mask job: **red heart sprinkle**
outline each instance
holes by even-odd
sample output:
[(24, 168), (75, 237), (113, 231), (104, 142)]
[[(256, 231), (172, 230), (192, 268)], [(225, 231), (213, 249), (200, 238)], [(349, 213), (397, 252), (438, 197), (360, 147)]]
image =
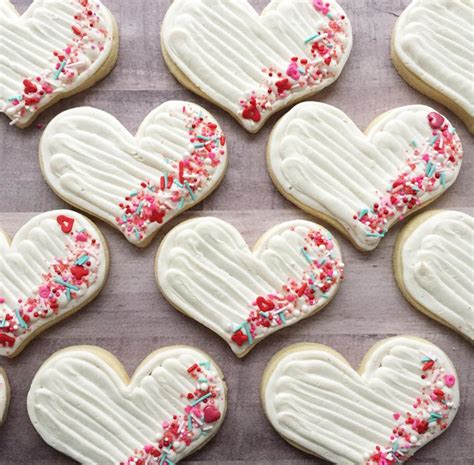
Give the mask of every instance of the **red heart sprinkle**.
[(232, 341), (234, 341), (240, 348), (248, 339), (247, 335), (246, 335), (240, 330), (235, 333), (234, 333), (232, 337)]
[(72, 267), (71, 268), (71, 273), (74, 277), (76, 280), (80, 281), (83, 277), (88, 275), (89, 273), (89, 271), (82, 266), (77, 265)]
[(211, 405), (208, 405), (204, 410), (204, 419), (206, 423), (213, 423), (217, 421), (221, 418), (221, 413), (215, 406)]
[(272, 310), (275, 308), (275, 304), (270, 300), (268, 300), (263, 297), (258, 297), (256, 301), (257, 305), (262, 312), (267, 312)]
[(278, 88), (278, 93), (281, 94), (288, 90), (290, 90), (292, 86), (289, 80), (290, 79), (283, 79), (283, 80), (276, 82), (277, 90)]
[(74, 224), (74, 219), (68, 217), (64, 215), (60, 215), (56, 218), (58, 223), (61, 227), (62, 232), (66, 234), (71, 232)]
[(27, 94), (33, 94), (37, 92), (37, 87), (34, 83), (29, 80), (25, 79), (23, 82), (24, 88), (24, 92)]

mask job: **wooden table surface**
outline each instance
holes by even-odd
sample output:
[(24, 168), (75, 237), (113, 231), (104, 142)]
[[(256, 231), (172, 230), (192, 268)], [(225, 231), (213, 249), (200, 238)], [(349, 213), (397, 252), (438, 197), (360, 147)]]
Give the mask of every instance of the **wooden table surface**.
[[(472, 347), (461, 337), (417, 312), (404, 299), (393, 280), (391, 255), (399, 227), (394, 228), (376, 251), (369, 254), (359, 253), (339, 235), (347, 268), (346, 280), (333, 303), (320, 314), (269, 338), (242, 361), (237, 360), (224, 341), (215, 334), (172, 309), (160, 295), (153, 274), (154, 255), (164, 234), (184, 219), (204, 215), (212, 215), (229, 221), (238, 227), (251, 245), (268, 228), (285, 220), (308, 217), (287, 201), (276, 191), (266, 170), (265, 146), (276, 117), (257, 135), (249, 135), (228, 115), (183, 89), (169, 73), (161, 57), (159, 35), (161, 21), (171, 0), (105, 0), (120, 24), (121, 52), (117, 66), (110, 76), (93, 88), (55, 106), (40, 117), (39, 122), (46, 124), (62, 110), (83, 105), (90, 105), (113, 112), (133, 133), (150, 110), (169, 99), (185, 99), (204, 105), (218, 118), (228, 136), (231, 160), (227, 176), (218, 191), (202, 204), (172, 222), (145, 251), (134, 248), (116, 231), (98, 221), (110, 244), (112, 261), (109, 281), (101, 295), (84, 310), (38, 337), (17, 359), (0, 361), (8, 373), (12, 387), (12, 403), (7, 421), (0, 433), (0, 465), (66, 465), (74, 462), (44, 444), (29, 422), (26, 410), (26, 396), (34, 374), (47, 357), (59, 349), (76, 344), (98, 345), (114, 353), (131, 373), (145, 356), (161, 346), (186, 343), (206, 350), (224, 369), (229, 387), (229, 414), (218, 436), (201, 451), (182, 463), (205, 465), (307, 465), (324, 463), (291, 447), (275, 433), (263, 415), (259, 399), (259, 388), (263, 369), (274, 353), (292, 343), (311, 341), (327, 344), (340, 352), (356, 367), (364, 354), (373, 344), (386, 337), (404, 334), (421, 336), (437, 344), (449, 354), (460, 372), (462, 406), (454, 423), (444, 435), (421, 450), (409, 464), (426, 465), (474, 465), (474, 360)], [(407, 86), (397, 74), (390, 61), (389, 48), (391, 30), (397, 17), (410, 0), (340, 0), (352, 22), (354, 33), (354, 49), (347, 67), (338, 82), (319, 96), (320, 100), (341, 108), (362, 128), (380, 113), (398, 106), (420, 103), (430, 105), (447, 115), (458, 128), (465, 150), (463, 169), (456, 184), (432, 208), (458, 209), (474, 215), (473, 140), (457, 117)], [(13, 235), (24, 222), (39, 212), (67, 206), (48, 188), (40, 173), (37, 152), (41, 130), (35, 127), (23, 131), (9, 127), (7, 118), (2, 116), (0, 122), (0, 224)], [(22, 12), (30, 4), (30, 0), (13, 1)], [(259, 11), (267, 0), (252, 0)]]

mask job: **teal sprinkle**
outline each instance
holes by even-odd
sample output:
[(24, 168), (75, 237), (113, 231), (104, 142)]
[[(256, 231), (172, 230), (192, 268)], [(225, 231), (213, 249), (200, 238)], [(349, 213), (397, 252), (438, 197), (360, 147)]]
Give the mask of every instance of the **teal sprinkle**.
[(432, 359), (428, 357), (424, 357), (421, 361), (424, 363), (426, 363), (432, 361)]
[(311, 266), (313, 264), (313, 260), (312, 259), (306, 250), (302, 247), (300, 250), (304, 257)]
[(194, 407), (211, 396), (212, 394), (213, 393), (209, 393), (196, 400), (191, 403), (191, 407)]
[(137, 190), (133, 190), (130, 194), (131, 197), (133, 197), (137, 195), (138, 195), (138, 191)]
[(196, 148), (196, 149), (205, 147), (206, 144), (202, 143), (197, 143), (199, 144), (194, 144), (194, 148)]
[(135, 226), (134, 230), (135, 236), (138, 241), (140, 239), (140, 235), (138, 230)]
[(332, 20), (333, 19), (333, 15), (331, 13), (327, 13), (327, 17)]
[(365, 208), (366, 209), (361, 210), (361, 213), (360, 211), (358, 219), (360, 220), (366, 215), (369, 213), (369, 210)]
[(184, 204), (184, 197), (182, 197), (179, 203), (178, 208), (180, 211), (183, 208)]
[(395, 440), (393, 444), (393, 446), (392, 450), (394, 454), (395, 454), (398, 449), (399, 445), (399, 444), (398, 440)]
[(326, 294), (322, 294), (321, 297), (325, 299), (328, 299), (330, 297)]
[(301, 75), (304, 75), (305, 74), (305, 70), (301, 67), (299, 67), (298, 70)]
[(269, 314), (265, 312), (260, 312), (260, 316), (261, 314), (264, 318), (268, 318), (269, 316)]
[(23, 99), (22, 95), (16, 95), (18, 96), (13, 96), (9, 98), (8, 99), (9, 102), (15, 101), (16, 100), (21, 101)]
[(122, 216), (122, 220), (123, 222), (127, 222), (128, 220), (128, 219), (127, 215), (123, 214)]
[(234, 332), (236, 332), (244, 328), (244, 327), (246, 323), (245, 321), (244, 323), (243, 323), (239, 325), (234, 325)]
[(437, 135), (433, 136), (434, 137), (430, 140), (429, 145), (431, 145), (431, 146), (435, 144), (435, 143), (439, 138), (440, 137), (438, 133)]
[(412, 140), (410, 144), (414, 147), (416, 148), (418, 146), (416, 141), (414, 140)]
[(72, 299), (71, 292), (69, 288), (66, 288), (66, 296), (68, 301), (71, 301)]
[(441, 414), (433, 412), (430, 413), (431, 417), (438, 419), (440, 419), (444, 417)]
[(205, 378), (201, 378), (197, 380), (201, 383), (206, 383), (209, 381)]
[(143, 202), (140, 202), (138, 207), (136, 211), (136, 215), (140, 215), (144, 205)]
[(4, 315), (2, 322), (0, 325), (1, 328), (2, 326), (2, 328), (6, 326), (6, 315)]
[(58, 80), (60, 75), (67, 63), (67, 62), (65, 59), (61, 64), (59, 68), (56, 72), (53, 79)]
[(83, 255), (82, 257), (78, 259), (75, 263), (76, 265), (83, 266), (89, 260), (89, 256), (87, 255)]
[(244, 328), (248, 338), (248, 342), (250, 346), (251, 345), (253, 344), (253, 339), (250, 328), (249, 324), (247, 322), (244, 324)]
[(82, 228), (76, 231), (79, 233), (84, 232), (87, 230), (84, 228)]
[(166, 460), (167, 462), (167, 455), (168, 454), (164, 453), (163, 454), (160, 461), (159, 465), (164, 465), (165, 463)]
[(441, 181), (441, 185), (445, 188), (446, 188), (446, 178), (445, 173), (441, 173), (440, 180)]
[(198, 139), (209, 141), (210, 140), (212, 139), (209, 137), (207, 137), (202, 135), (200, 135), (199, 134)]
[(193, 424), (191, 415), (189, 415), (188, 418), (188, 431), (193, 431)]
[(179, 181), (175, 179), (174, 182), (175, 185), (182, 189), (183, 188), (185, 187), (179, 182)]
[(329, 48), (333, 48), (335, 46), (332, 44), (327, 44), (328, 49)]
[(378, 237), (382, 238), (385, 237), (385, 233), (367, 233), (367, 236), (370, 237)]
[(207, 361), (200, 362), (199, 365), (206, 368), (208, 371), (212, 368), (211, 367), (210, 361), (207, 360)]
[(193, 201), (197, 200), (196, 199), (196, 197), (191, 187), (187, 181), (184, 181), (184, 183)]
[(19, 309), (16, 309), (15, 311), (16, 317), (20, 325), (23, 329), (27, 329), (28, 327), (26, 323), (23, 319), (20, 314)]
[(451, 129), (450, 127), (450, 132), (454, 134), (455, 133), (457, 132), (456, 128), (452, 127)]
[(319, 37), (319, 35), (321, 34), (317, 33), (309, 37), (304, 41), (306, 45), (307, 43), (308, 45), (308, 43), (313, 41), (314, 40), (318, 37)]
[(79, 291), (80, 289), (80, 288), (71, 284), (66, 282), (59, 278), (55, 278), (54, 281), (54, 282), (63, 286), (70, 290)]
[(283, 324), (286, 324), (287, 321), (283, 310), (283, 312), (280, 313), (279, 316)]

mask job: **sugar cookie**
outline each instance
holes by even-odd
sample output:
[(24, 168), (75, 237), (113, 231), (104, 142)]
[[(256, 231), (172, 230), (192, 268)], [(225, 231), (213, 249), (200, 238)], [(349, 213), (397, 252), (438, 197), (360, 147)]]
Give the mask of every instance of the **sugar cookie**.
[(284, 196), (304, 210), (334, 226), (364, 252), (375, 249), (392, 226), (407, 216), (430, 203), (445, 192), (456, 180), (460, 170), (463, 156), (462, 145), (455, 129), (447, 119), (429, 107), (418, 105), (398, 108), (381, 115), (370, 125), (365, 134), (339, 109), (323, 103), (308, 102), (298, 105), (286, 114), (276, 125), (270, 137), (267, 152), (267, 158), (270, 174), (276, 186)]
[(58, 210), (44, 213), (32, 218), (18, 231), (11, 243), (5, 233), (0, 228), (0, 356), (13, 357), (19, 354), (30, 341), (44, 330), (76, 312), (95, 298), (104, 286), (108, 272), (109, 256), (105, 239), (93, 223), (83, 216), (75, 212), (67, 210)]
[(129, 241), (139, 247), (146, 247), (163, 225), (180, 214), (203, 200), (217, 188), (225, 175), (228, 160), (226, 139), (216, 120), (205, 110), (199, 106), (188, 102), (170, 101), (153, 110), (145, 119), (134, 138), (110, 113), (87, 107), (73, 109), (60, 114), (46, 128), (40, 143), (40, 161), (44, 177), (52, 189), (65, 201), (105, 221), (122, 232)]
[(416, 309), (460, 333), (474, 344), (474, 218), (461, 212), (436, 210), (423, 213), (407, 224), (398, 236), (393, 258), (394, 270), (397, 282), (403, 294)]
[(392, 60), (397, 70), (406, 82), (420, 92), (448, 107), (462, 119), (471, 133), (474, 133), (474, 50), (473, 46), (474, 14), (474, 0), (413, 0), (397, 21), (392, 37)]
[(265, 232), (252, 252), (238, 231), (227, 222), (214, 218), (200, 218), (187, 221), (173, 229), (163, 240), (157, 255), (156, 264), (157, 282), (163, 294), (175, 308), (211, 329), (227, 342), (238, 357), (244, 356), (266, 337), (320, 311), (333, 299), (343, 279), (344, 268), (338, 244), (329, 232), (315, 223), (299, 220), (283, 223)]
[(163, 55), (172, 74), (187, 88), (226, 110), (249, 132), (257, 132), (274, 113), (316, 94), (336, 81), (344, 68), (352, 48), (352, 32), (349, 20), (339, 4), (334, 0), (272, 0), (260, 16), (246, 0), (174, 0), (165, 16), (161, 34)]
[(188, 346), (175, 346), (159, 349), (144, 360), (130, 379), (121, 363), (110, 353), (97, 347), (78, 346), (68, 348), (56, 353), (41, 366), (32, 383), (27, 400), (29, 416), (33, 425), (44, 441), (52, 447), (84, 465), (176, 464), (189, 455), (200, 449), (215, 436), (223, 423), (226, 411), (226, 385), (220, 368), (202, 351)]
[(264, 409), (269, 421), (282, 437), (297, 448), (338, 465), (390, 465), (405, 462), (421, 448), (444, 432), (451, 424), (458, 410), (460, 399), (458, 378), (453, 364), (443, 351), (428, 341), (409, 336), (402, 336), (384, 340), (373, 347), (366, 355), (358, 372), (338, 353), (326, 346), (307, 343), (292, 346), (278, 353), (270, 363), (264, 373), (261, 392)]

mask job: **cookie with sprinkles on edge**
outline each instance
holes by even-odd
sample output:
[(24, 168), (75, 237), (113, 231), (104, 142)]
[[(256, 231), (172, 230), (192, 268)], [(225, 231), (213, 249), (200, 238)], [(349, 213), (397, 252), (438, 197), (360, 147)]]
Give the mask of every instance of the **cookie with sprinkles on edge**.
[(217, 218), (205, 217), (184, 222), (170, 231), (161, 244), (156, 257), (155, 273), (158, 285), (164, 297), (179, 311), (209, 328), (226, 341), (237, 357), (244, 357), (259, 343), (272, 334), (316, 314), (333, 300), (344, 278), (344, 266), (339, 245), (330, 232), (315, 223), (302, 220), (295, 220), (279, 224), (267, 231), (251, 251), (239, 232), (230, 224)]
[(447, 355), (437, 346), (426, 340), (410, 336), (400, 336), (383, 340), (369, 350), (357, 372), (339, 353), (324, 345), (307, 343), (293, 345), (276, 354), (265, 370), (262, 382), (261, 395), (264, 412), (277, 433), (293, 446), (336, 465), (396, 465), (406, 462), (424, 446), (442, 434), (452, 423), (458, 411), (460, 403), (460, 386), (455, 367)]
[(70, 347), (55, 353), (40, 368), (33, 380), (27, 399), (28, 414), (33, 425), (45, 442), (55, 449), (84, 465), (101, 465), (176, 464), (193, 453), (203, 448), (218, 432), (225, 418), (227, 406), (227, 388), (221, 370), (207, 354), (196, 348), (182, 345), (160, 348), (145, 359), (130, 379), (122, 364), (110, 353), (98, 347), (86, 346)]
[(195, 104), (181, 101), (169, 101), (159, 106), (147, 116), (134, 137), (115, 117), (108, 113), (91, 107), (76, 108), (59, 114), (47, 127), (42, 136), (39, 152), (41, 169), (46, 180), (55, 193), (68, 203), (105, 221), (122, 233), (128, 241), (139, 247), (146, 247), (166, 223), (201, 202), (217, 189), (224, 177), (228, 166), (228, 146), (225, 135), (214, 117), (203, 108)]
[(109, 74), (117, 61), (119, 42), (119, 32), (114, 17), (100, 0), (35, 0), (24, 14), (20, 15), (9, 0), (0, 0), (0, 54), (3, 58), (0, 70), (0, 112), (4, 113), (12, 120), (10, 124), (22, 128), (29, 126), (45, 110), (59, 101), (89, 88)]
[(99, 294), (105, 284), (109, 267), (109, 255), (106, 241), (99, 229), (83, 215), (69, 210), (58, 210), (43, 213), (29, 220), (16, 234), (11, 242), (5, 232), (0, 230), (0, 356), (12, 358), (20, 354), (31, 340), (53, 325), (72, 315), (89, 303)]
[(267, 163), (271, 178), (282, 195), (302, 209), (335, 227), (351, 241), (356, 248), (362, 251), (371, 251), (377, 247), (393, 225), (428, 205), (446, 192), (455, 182), (461, 169), (463, 154), (462, 144), (454, 126), (442, 115), (430, 107), (421, 105), (405, 106), (388, 111), (375, 119), (364, 134), (341, 109), (325, 104), (314, 102), (306, 102), (295, 107), (279, 120), (272, 131), (267, 148)]
[(273, 114), (291, 105), (315, 95), (336, 81), (342, 72), (352, 50), (352, 29), (348, 17), (336, 0), (271, 0), (260, 16), (246, 0), (174, 0), (166, 14), (161, 31), (162, 54), (171, 72), (182, 85), (227, 111), (250, 133), (258, 132)]

